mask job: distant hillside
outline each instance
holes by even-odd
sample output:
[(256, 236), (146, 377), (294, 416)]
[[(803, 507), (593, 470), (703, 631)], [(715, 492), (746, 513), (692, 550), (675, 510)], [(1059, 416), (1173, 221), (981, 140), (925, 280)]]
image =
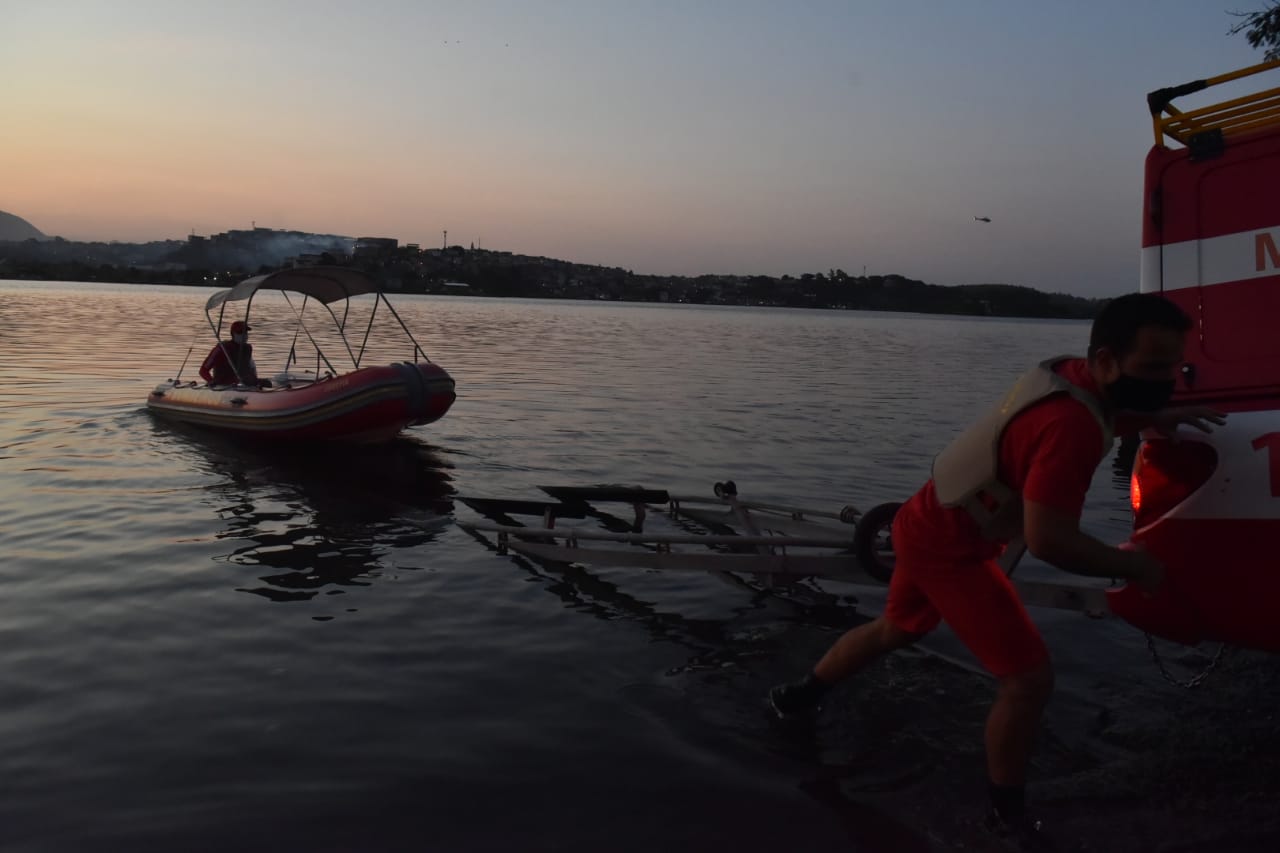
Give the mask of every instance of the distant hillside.
[[(574, 299), (882, 311), (981, 316), (1090, 319), (1106, 301), (1038, 291), (1029, 287), (999, 284), (935, 285), (896, 274), (852, 276), (839, 269), (781, 276), (727, 274), (690, 276), (637, 274), (626, 269), (453, 245), (422, 250), (417, 245), (256, 227), (216, 234), (145, 243), (77, 242), (57, 237), (41, 240), (0, 238), (0, 278), (75, 281), (109, 281), (228, 286), (251, 275), (298, 263), (348, 264), (368, 271), (389, 289), (409, 293), (446, 293), (463, 283), (471, 296)], [(23, 225), (25, 236), (40, 233), (15, 216), (8, 219)]]
[(44, 240), (49, 238), (25, 220), (15, 215), (0, 210), (0, 241), (20, 241), (30, 239)]

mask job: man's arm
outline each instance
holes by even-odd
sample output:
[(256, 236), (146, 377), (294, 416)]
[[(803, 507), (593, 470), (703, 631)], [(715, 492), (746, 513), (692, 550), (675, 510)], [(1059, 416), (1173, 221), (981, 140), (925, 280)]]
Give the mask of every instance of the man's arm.
[(199, 369), (199, 375), (209, 384), (213, 384), (213, 368), (222, 354), (221, 350), (221, 346), (215, 346), (206, 357)]
[(1150, 589), (1156, 587), (1163, 579), (1163, 567), (1155, 558), (1143, 551), (1129, 551), (1109, 546), (1081, 531), (1077, 519), (1043, 504), (1024, 499), (1024, 533), (1028, 550), (1038, 558), (1065, 571), (1083, 576), (1117, 578), (1135, 582)]
[(1124, 411), (1117, 413), (1115, 420), (1115, 434), (1122, 436), (1140, 433), (1149, 428), (1153, 428), (1166, 437), (1173, 437), (1180, 425), (1189, 425), (1205, 433), (1213, 432), (1211, 424), (1221, 425), (1225, 424), (1226, 415), (1219, 410), (1204, 406), (1185, 406), (1166, 408), (1154, 413), (1147, 413)]

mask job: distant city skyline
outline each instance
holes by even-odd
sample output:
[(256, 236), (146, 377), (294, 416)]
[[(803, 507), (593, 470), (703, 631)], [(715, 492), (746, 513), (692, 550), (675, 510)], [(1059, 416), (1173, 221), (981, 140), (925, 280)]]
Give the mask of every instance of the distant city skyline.
[(1191, 0), (1062, 3), (814, 2), (519, 2), (226, 3), (62, 0), (7, 8), (0, 36), (0, 78), (6, 83), (0, 138), (0, 206), (48, 234), (75, 240), (151, 241), (258, 226), (325, 234), (390, 237), (428, 247), (451, 242), (663, 275), (788, 274), (843, 269), (851, 274), (895, 273), (941, 284), (998, 282), (1087, 296), (1106, 296), (1137, 289), (1143, 159), (1152, 142), (1145, 93), (1262, 61), (1223, 9)]

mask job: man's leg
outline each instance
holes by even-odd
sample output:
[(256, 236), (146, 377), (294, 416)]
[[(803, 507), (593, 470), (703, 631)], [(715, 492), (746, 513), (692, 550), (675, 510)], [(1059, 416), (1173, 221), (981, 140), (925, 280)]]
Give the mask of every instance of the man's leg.
[(1026, 775), (1044, 710), (1052, 691), (1054, 673), (1047, 659), (1043, 664), (1026, 672), (1001, 678), (997, 697), (988, 716), (985, 734), (988, 769), (990, 806), (985, 822), (986, 828), (993, 834), (1014, 840), (1022, 849), (1041, 850), (1057, 849), (1045, 835), (1040, 822), (1027, 812), (1025, 789)]
[(916, 580), (952, 630), (988, 671), (999, 679), (998, 692), (986, 722), (985, 741), (992, 806), (1001, 822), (1024, 820), (1026, 775), (1041, 719), (1054, 685), (1052, 667), (1044, 642), (1007, 576), (994, 561), (952, 567), (951, 571), (920, 574)]
[(1029, 671), (1000, 678), (997, 697), (991, 709), (986, 723), (985, 738), (989, 776), (993, 785), (1002, 787), (1023, 785), (1043, 713), (1053, 689), (1053, 669), (1047, 658), (1042, 664)]
[(800, 681), (776, 686), (770, 691), (769, 700), (774, 713), (782, 720), (801, 720), (810, 718), (818, 712), (822, 699), (833, 685), (862, 669), (881, 655), (912, 644), (933, 629), (939, 622), (938, 613), (910, 579), (912, 572), (911, 565), (900, 553), (891, 579), (885, 613), (870, 622), (844, 633), (825, 654), (811, 672)]
[(902, 630), (882, 615), (872, 621), (846, 632), (825, 654), (814, 668), (814, 675), (825, 684), (834, 684), (859, 671), (883, 654), (911, 645), (925, 635)]

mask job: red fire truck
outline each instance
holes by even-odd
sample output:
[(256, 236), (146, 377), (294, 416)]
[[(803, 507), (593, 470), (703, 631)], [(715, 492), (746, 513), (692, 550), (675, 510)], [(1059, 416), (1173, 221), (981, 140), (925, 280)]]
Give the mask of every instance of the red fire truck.
[(1228, 414), (1227, 424), (1208, 435), (1184, 428), (1176, 441), (1146, 434), (1138, 451), (1130, 485), (1135, 524), (1131, 539), (1160, 558), (1168, 567), (1166, 588), (1151, 598), (1128, 586), (1108, 593), (1111, 612), (1151, 634), (1191, 645), (1208, 640), (1276, 652), (1280, 647), (1280, 453), (1280, 88), (1272, 88), (1182, 111), (1173, 102), (1219, 85), (1280, 69), (1280, 62), (1268, 62), (1224, 75), (1152, 92), (1148, 97), (1155, 140), (1146, 158), (1140, 290), (1163, 293), (1194, 319), (1177, 393), (1178, 403), (1211, 405)]

